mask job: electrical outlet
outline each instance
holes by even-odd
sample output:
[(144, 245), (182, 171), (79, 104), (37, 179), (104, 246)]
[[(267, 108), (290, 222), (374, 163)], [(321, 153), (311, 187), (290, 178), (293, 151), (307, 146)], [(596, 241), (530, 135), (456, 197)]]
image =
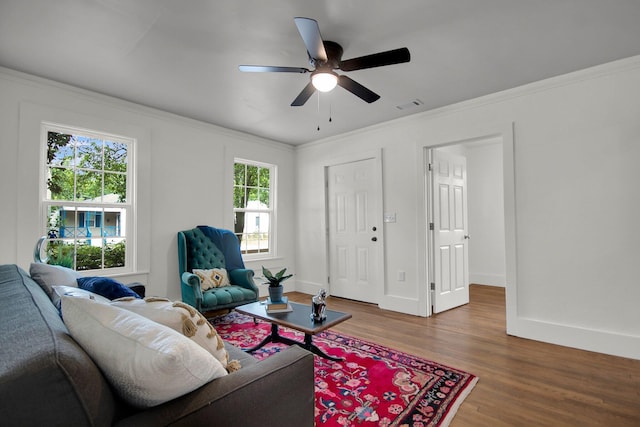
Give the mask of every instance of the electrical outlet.
[(405, 271), (398, 271), (397, 278), (398, 281), (405, 281)]

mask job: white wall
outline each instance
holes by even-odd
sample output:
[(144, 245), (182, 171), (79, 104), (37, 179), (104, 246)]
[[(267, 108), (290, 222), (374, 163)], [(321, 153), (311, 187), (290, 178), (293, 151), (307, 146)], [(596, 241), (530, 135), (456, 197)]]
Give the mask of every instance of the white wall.
[(295, 262), (294, 239), (294, 151), (290, 146), (205, 124), (192, 120), (4, 69), (0, 69), (0, 145), (0, 196), (3, 206), (0, 210), (0, 223), (4, 224), (0, 248), (0, 263), (15, 263), (28, 270), (33, 247), (41, 231), (38, 210), (39, 120), (48, 120), (131, 136), (138, 138), (138, 254), (137, 273), (121, 280), (140, 280), (148, 285), (148, 295), (160, 295), (180, 300), (180, 290), (178, 274), (176, 232), (202, 224), (231, 228), (233, 224), (232, 199), (233, 159), (239, 157), (278, 165), (278, 223), (288, 225), (279, 227), (278, 259), (247, 263), (248, 267), (259, 271), (262, 264), (270, 267), (284, 265), (294, 271)]
[(466, 145), (465, 155), (467, 159), (468, 199), (469, 247), (469, 279), (471, 283), (505, 287), (506, 281), (505, 244), (504, 198), (502, 147), (502, 141), (491, 140), (487, 142), (477, 142)]
[[(612, 354), (640, 358), (640, 289), (636, 265), (640, 255), (639, 189), (640, 169), (636, 166), (640, 153), (640, 57), (629, 59), (438, 110), (386, 123), (338, 137), (304, 145), (297, 150), (297, 211), (299, 219), (297, 278), (307, 286), (326, 286), (327, 267), (324, 209), (323, 165), (334, 158), (374, 149), (382, 149), (384, 210), (397, 212), (397, 223), (385, 224), (385, 278), (382, 307), (390, 300), (405, 299), (409, 308), (426, 301), (426, 272), (424, 266), (424, 215), (422, 155), (424, 147), (497, 135), (504, 137), (505, 165), (505, 191), (507, 239), (507, 324), (509, 334)], [(396, 270), (406, 270), (406, 281), (401, 283), (395, 280)]]

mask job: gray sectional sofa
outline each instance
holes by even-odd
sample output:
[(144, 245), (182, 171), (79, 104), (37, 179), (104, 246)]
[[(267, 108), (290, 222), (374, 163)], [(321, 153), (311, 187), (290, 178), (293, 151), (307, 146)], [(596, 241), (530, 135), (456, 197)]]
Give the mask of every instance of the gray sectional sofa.
[(240, 370), (214, 380), (187, 394), (160, 405), (145, 409), (134, 408), (119, 399), (100, 370), (89, 356), (71, 336), (56, 308), (41, 287), (16, 265), (0, 265), (0, 424), (4, 426), (192, 426), (314, 426), (314, 381), (313, 354), (296, 346), (260, 361), (232, 346), (226, 345), (231, 358), (239, 360), (242, 366)]

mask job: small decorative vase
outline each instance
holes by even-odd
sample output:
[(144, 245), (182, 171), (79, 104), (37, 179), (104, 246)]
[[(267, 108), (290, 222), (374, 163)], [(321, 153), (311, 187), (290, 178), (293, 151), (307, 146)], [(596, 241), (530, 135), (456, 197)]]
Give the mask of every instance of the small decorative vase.
[(269, 293), (269, 297), (272, 302), (278, 302), (282, 300), (283, 293), (284, 287), (281, 285), (277, 286), (269, 286), (268, 289)]

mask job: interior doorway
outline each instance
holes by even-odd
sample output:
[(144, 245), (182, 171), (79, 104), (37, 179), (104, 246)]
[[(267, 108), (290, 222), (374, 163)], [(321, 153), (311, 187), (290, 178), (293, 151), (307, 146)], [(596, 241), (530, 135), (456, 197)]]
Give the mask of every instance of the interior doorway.
[[(473, 283), (506, 287), (506, 259), (504, 185), (503, 166), (503, 139), (499, 135), (454, 142), (424, 149), (428, 181), (426, 188), (427, 212), (427, 246), (428, 278), (430, 286), (430, 313), (436, 313), (468, 303), (468, 284)], [(442, 166), (438, 156), (447, 158), (460, 156), (466, 159), (468, 166), (464, 172), (469, 183), (463, 187), (458, 183), (458, 200), (450, 200), (457, 195), (454, 189), (446, 193), (447, 186), (440, 183), (438, 178), (442, 171), (434, 170)], [(448, 198), (449, 206), (458, 211), (458, 217), (453, 216), (443, 223), (439, 217), (446, 211), (441, 208), (443, 198)], [(459, 224), (451, 224), (451, 220), (456, 220)]]

